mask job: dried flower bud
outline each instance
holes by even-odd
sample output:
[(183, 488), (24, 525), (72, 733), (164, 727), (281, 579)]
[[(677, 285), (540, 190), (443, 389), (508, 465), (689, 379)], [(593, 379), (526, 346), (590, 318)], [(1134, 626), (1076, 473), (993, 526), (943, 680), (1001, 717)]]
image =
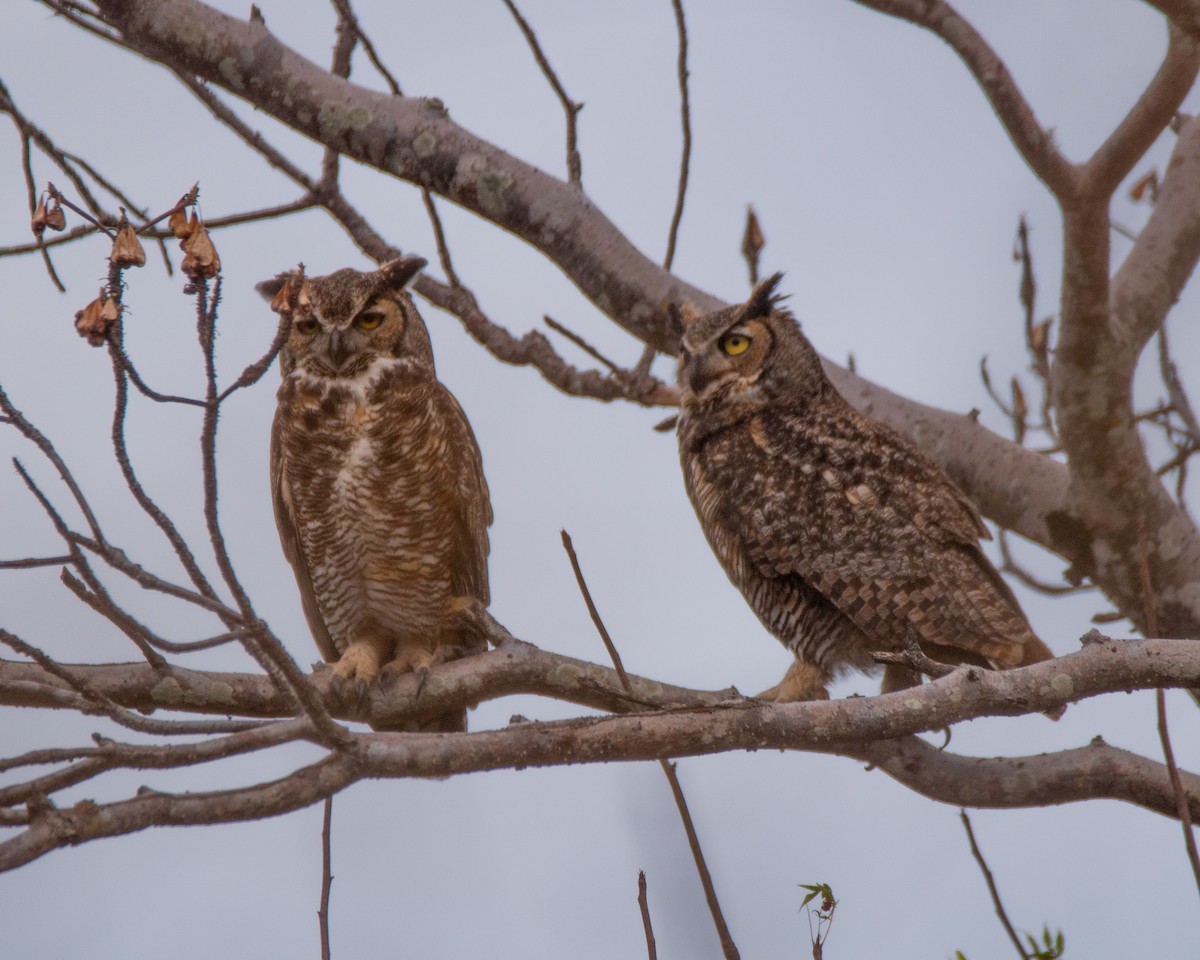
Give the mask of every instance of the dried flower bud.
[(1033, 325), (1030, 330), (1030, 348), (1040, 357), (1044, 357), (1047, 351), (1049, 335), (1049, 331), (1052, 321), (1051, 319), (1047, 319)]
[(191, 235), (191, 228), (189, 224), (188, 216), (184, 210), (180, 209), (171, 214), (168, 220), (168, 227), (176, 238), (181, 240), (185, 240)]
[(195, 221), (195, 229), (188, 238), (181, 243), (185, 256), (181, 264), (181, 271), (192, 280), (196, 281), (214, 278), (220, 271), (220, 260), (214, 246), (209, 238), (207, 230), (202, 223)]
[(312, 288), (310, 281), (305, 280), (301, 287), (297, 300), (298, 307), (306, 309), (312, 306), (311, 293)]
[[(91, 346), (101, 346), (105, 341), (108, 330), (119, 315), (119, 308), (114, 301), (106, 297), (105, 292), (101, 289), (99, 296), (83, 309), (75, 314), (75, 327), (80, 336), (84, 337)], [(113, 306), (116, 316), (112, 316), (113, 310), (108, 311), (111, 317), (105, 315), (106, 307), (110, 302)]]
[(32, 216), (30, 225), (32, 231), (36, 237), (40, 238), (44, 232), (48, 224), (48, 218), (44, 196), (39, 199), (34, 212)]
[(110, 257), (110, 261), (117, 267), (122, 269), (132, 266), (142, 267), (145, 263), (145, 252), (131, 224), (124, 222), (119, 228), (115, 239)]
[(66, 223), (65, 214), (57, 197), (53, 197), (46, 210), (46, 226), (55, 231), (61, 231), (65, 229)]

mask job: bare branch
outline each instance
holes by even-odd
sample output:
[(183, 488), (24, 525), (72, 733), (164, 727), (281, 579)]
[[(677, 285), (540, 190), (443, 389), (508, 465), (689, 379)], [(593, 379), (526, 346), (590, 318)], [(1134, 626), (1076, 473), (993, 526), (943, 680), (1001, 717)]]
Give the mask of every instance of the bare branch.
[[(737, 960), (740, 956), (723, 915), (715, 889), (674, 764), (661, 756), (658, 762), (666, 777), (686, 834), (695, 865), (726, 960)], [(622, 687), (628, 692), (633, 690), (615, 646), (592, 599), (581, 570), (570, 536), (562, 529), (562, 541), (569, 558), (575, 578), (592, 620), (612, 661)]]
[(1200, 70), (1200, 45), (1195, 38), (1172, 24), (1168, 28), (1169, 43), (1166, 55), (1159, 69), (1133, 108), (1081, 169), (1080, 193), (1097, 197), (1109, 197), (1172, 120), (1193, 85)]
[(1052, 134), (1042, 127), (1008, 69), (980, 34), (947, 3), (937, 0), (855, 0), (862, 5), (926, 28), (944, 40), (962, 60), (982, 89), (1013, 143), (1033, 171), (1060, 200), (1074, 195), (1078, 188), (1079, 172), (1058, 150)]
[(970, 820), (965, 810), (960, 810), (960, 817), (967, 835), (972, 855), (976, 861), (985, 879), (994, 907), (995, 911), (1018, 954), (1019, 960), (1028, 960), (1028, 956), (1023, 948), (1004, 907), (992, 873), (987, 864), (977, 843)]
[(657, 951), (648, 904), (646, 875), (644, 871), (639, 871), (638, 878), (638, 901), (647, 947), (648, 960), (657, 960)]
[(556, 73), (544, 53), (534, 31), (512, 0), (503, 0), (524, 35), (539, 66), (561, 103), (566, 117), (566, 148), (568, 179), (570, 183), (581, 184), (581, 160), (577, 145), (577, 116), (584, 105), (572, 100), (559, 80)]
[(329, 796), (324, 799), (322, 838), (322, 881), (318, 916), (321, 951), (321, 960), (330, 960), (331, 955), (329, 929), (329, 904), (333, 876), (331, 870), (331, 822), (333, 798)]
[(676, 201), (669, 232), (667, 249), (664, 259), (664, 270), (670, 271), (674, 260), (678, 232), (682, 218), (689, 176), (691, 148), (692, 144), (687, 60), (688, 38), (682, 0), (672, 0), (679, 38), (679, 46), (677, 72), (680, 90), (682, 142), (682, 149)]
[(1149, 5), (1155, 7), (1163, 13), (1177, 26), (1191, 35), (1195, 38), (1200, 38), (1200, 5), (1194, 0), (1145, 0)]
[(74, 562), (74, 557), (70, 555), (61, 555), (38, 558), (29, 558), (18, 560), (0, 561), (0, 569), (27, 569), (39, 567), (65, 565)]

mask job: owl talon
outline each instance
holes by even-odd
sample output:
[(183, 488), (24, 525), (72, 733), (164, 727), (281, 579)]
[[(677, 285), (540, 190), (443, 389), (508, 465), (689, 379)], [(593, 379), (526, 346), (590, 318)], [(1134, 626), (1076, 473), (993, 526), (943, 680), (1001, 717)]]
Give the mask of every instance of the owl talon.
[(781, 682), (759, 694), (755, 699), (779, 703), (824, 700), (830, 699), (826, 684), (830, 683), (831, 678), (827, 671), (813, 664), (797, 660), (792, 663)]
[(356, 642), (349, 645), (332, 669), (334, 677), (344, 681), (356, 680), (366, 684), (375, 680), (379, 674), (381, 656), (376, 647), (368, 642)]

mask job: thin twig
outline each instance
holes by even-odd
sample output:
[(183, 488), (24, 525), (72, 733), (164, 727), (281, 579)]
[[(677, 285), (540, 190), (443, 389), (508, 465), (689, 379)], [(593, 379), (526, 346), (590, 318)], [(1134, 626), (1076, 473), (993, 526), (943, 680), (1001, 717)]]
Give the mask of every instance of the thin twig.
[[(1157, 727), (1168, 772), (1174, 793), (1180, 822), (1184, 835), (1185, 847), (1198, 890), (1200, 892), (1200, 853), (1197, 849), (1187, 797), (1175, 758), (1168, 727), (1164, 690), (1160, 687), (1156, 692)], [(1156, 636), (1158, 631), (1157, 616), (1157, 597), (1153, 587), (1148, 555), (1149, 549), (1145, 518), (1141, 516), (1138, 523), (1139, 553), (1139, 567), (1143, 596), (1143, 612), (1148, 636)]]
[(1090, 583), (1077, 585), (1048, 583), (1036, 577), (1028, 570), (1016, 562), (1012, 556), (1006, 528), (999, 528), (997, 539), (1002, 558), (1001, 570), (1010, 574), (1027, 587), (1042, 593), (1053, 596), (1060, 596), (1092, 591), (1096, 589), (1095, 585)]
[(976, 841), (970, 820), (964, 808), (960, 810), (960, 817), (966, 831), (972, 854), (980, 868), (989, 890), (995, 910), (1009, 938), (1013, 944), (1020, 960), (1028, 960), (1028, 956), (1022, 945), (1002, 903), (1000, 895), (991, 872)]
[(452, 287), (458, 288), (462, 285), (454, 269), (440, 216), (437, 210), (433, 196), (429, 189), (423, 187), (421, 191), (422, 199), (433, 230), (440, 263), (448, 281)]
[(577, 116), (584, 105), (573, 101), (568, 95), (544, 53), (534, 31), (512, 0), (502, 0), (513, 16), (526, 39), (539, 66), (562, 104), (566, 117), (566, 145), (568, 181), (577, 184), (581, 184), (581, 160), (577, 145)]
[(643, 925), (647, 948), (648, 960), (657, 960), (656, 942), (653, 931), (651, 917), (649, 912), (647, 892), (647, 879), (644, 871), (639, 871), (638, 878), (638, 902)]
[(322, 836), (322, 881), (318, 917), (320, 933), (321, 960), (330, 960), (331, 955), (329, 929), (329, 909), (330, 895), (333, 878), (331, 870), (331, 821), (333, 797), (328, 795), (324, 801)]
[(612, 661), (623, 688), (628, 692), (632, 692), (631, 684), (618, 652), (605, 626), (588, 589), (570, 536), (565, 529), (561, 531), (562, 543), (569, 558), (574, 575), (592, 620)]
[(383, 63), (377, 53), (373, 43), (362, 28), (348, 0), (333, 0), (334, 5), (338, 12), (340, 18), (349, 24), (353, 29), (364, 50), (370, 61), (386, 82), (391, 93), (395, 96), (402, 96), (401, 88), (393, 75)]
[[(22, 138), (22, 166), (30, 199), (30, 212), (33, 213), (36, 206), (36, 196), (37, 192), (34, 180), (31, 151), (31, 137), (25, 134)], [(36, 238), (37, 247), (50, 278), (60, 292), (65, 293), (66, 288), (57, 273), (49, 252), (43, 240), (43, 234), (39, 232)]]
[[(713, 884), (674, 764), (661, 756), (658, 761), (669, 783), (689, 844), (706, 899), (726, 960), (739, 960), (740, 956), (724, 918)], [(618, 653), (593, 601), (585, 581), (569, 534), (563, 529), (562, 541), (571, 563), (576, 580), (592, 620), (609, 654), (622, 685), (627, 692), (632, 693), (632, 688)]]
[(678, 73), (681, 101), (682, 148), (676, 203), (670, 227), (667, 250), (664, 260), (664, 269), (670, 271), (674, 259), (678, 232), (682, 217), (689, 176), (691, 145), (691, 131), (687, 60), (688, 40), (682, 0), (672, 0), (679, 36)]
[(569, 340), (590, 356), (615, 373), (623, 372), (616, 364), (601, 353), (583, 338), (552, 318), (548, 315), (543, 315), (543, 319), (547, 326)]
[(127, 487), (142, 510), (157, 526), (169, 543), (192, 584), (201, 595), (211, 600), (217, 600), (217, 594), (202, 571), (191, 549), (172, 521), (147, 493), (136, 474), (129, 453), (125, 435), (125, 425), (128, 406), (128, 393), (126, 376), (132, 369), (132, 365), (125, 353), (123, 342), (123, 322), (119, 319), (110, 331), (108, 340), (114, 380), (114, 405), (110, 435), (115, 457)]
[(69, 565), (74, 562), (74, 557), (70, 555), (61, 555), (41, 558), (29, 558), (18, 560), (0, 561), (0, 569), (27, 569), (40, 567)]

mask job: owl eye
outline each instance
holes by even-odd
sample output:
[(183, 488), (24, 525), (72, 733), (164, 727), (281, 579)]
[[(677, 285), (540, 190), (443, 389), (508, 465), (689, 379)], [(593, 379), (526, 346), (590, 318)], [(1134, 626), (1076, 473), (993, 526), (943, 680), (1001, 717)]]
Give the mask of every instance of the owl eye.
[(319, 328), (319, 322), (314, 319), (301, 319), (294, 322), (293, 326), (295, 330), (303, 335), (308, 336), (316, 333)]
[(745, 352), (750, 345), (752, 338), (743, 334), (731, 333), (723, 337), (719, 340), (718, 344), (722, 352), (729, 356), (736, 356)]
[(373, 310), (371, 311), (366, 311), (356, 317), (355, 324), (360, 330), (369, 331), (376, 329), (384, 322), (385, 314), (381, 311)]

